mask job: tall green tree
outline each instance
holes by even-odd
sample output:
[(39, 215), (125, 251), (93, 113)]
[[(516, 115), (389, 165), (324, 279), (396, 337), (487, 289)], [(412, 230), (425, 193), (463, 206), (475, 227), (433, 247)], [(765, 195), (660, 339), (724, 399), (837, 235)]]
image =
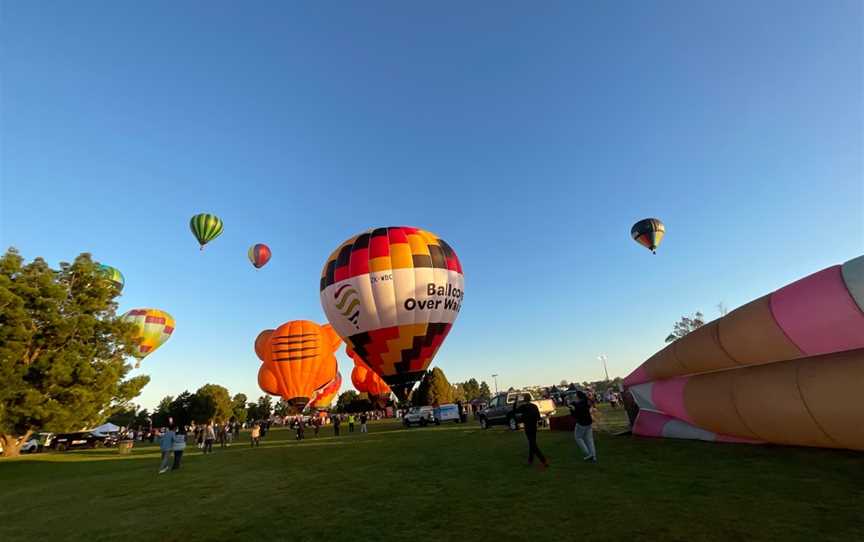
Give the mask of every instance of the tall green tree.
[(337, 400), (336, 409), (337, 412), (348, 412), (351, 404), (358, 399), (358, 393), (353, 390), (349, 390), (340, 394)]
[(292, 409), (291, 405), (288, 404), (288, 402), (280, 398), (277, 402), (274, 407), (274, 414), (281, 417), (287, 416), (291, 413)]
[(488, 385), (485, 381), (481, 381), (480, 388), (478, 398), (485, 400), (489, 400), (491, 397), (491, 392)]
[(480, 386), (477, 380), (472, 378), (462, 384), (466, 400), (471, 401), (478, 398), (480, 395)]
[(272, 397), (268, 395), (264, 395), (259, 397), (257, 402), (258, 410), (259, 415), (261, 419), (265, 419), (269, 418), (272, 414), (273, 410), (272, 403)]
[(242, 393), (237, 393), (232, 399), (232, 415), (235, 419), (237, 421), (241, 423), (245, 422), (247, 418), (246, 404), (248, 400), (247, 396)]
[(112, 413), (126, 406), (150, 380), (148, 376), (126, 377), (133, 366), (125, 361), (135, 350), (134, 328), (116, 315), (117, 305), (114, 299), (119, 293), (115, 286), (101, 274), (89, 254), (80, 254), (72, 264), (63, 262), (56, 271), (39, 257), (27, 264), (15, 249), (9, 249), (0, 259), (0, 439), (5, 457), (17, 455), (21, 444), (35, 431), (43, 430), (57, 432), (76, 430), (101, 423)]
[(687, 335), (705, 324), (704, 320), (704, 316), (701, 311), (697, 311), (693, 316), (683, 316), (679, 321), (674, 324), (672, 332), (666, 337), (665, 342), (670, 343)]
[(194, 395), (192, 410), (192, 419), (197, 423), (205, 423), (211, 420), (226, 421), (230, 418), (233, 412), (233, 404), (228, 390), (222, 386), (208, 383), (197, 390)]
[(463, 383), (458, 383), (453, 385), (452, 386), (452, 402), (463, 402), (467, 401)]
[(453, 403), (453, 389), (443, 372), (440, 368), (436, 367), (426, 372), (412, 399), (412, 403), (416, 406), (426, 406), (449, 403)]

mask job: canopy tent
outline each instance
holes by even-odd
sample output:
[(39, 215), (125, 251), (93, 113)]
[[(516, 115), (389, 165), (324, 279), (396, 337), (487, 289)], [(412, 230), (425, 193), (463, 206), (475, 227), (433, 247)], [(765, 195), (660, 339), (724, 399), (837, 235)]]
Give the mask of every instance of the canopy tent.
[(120, 431), (120, 427), (114, 424), (110, 423), (106, 423), (89, 431), (93, 433), (100, 434), (106, 434)]

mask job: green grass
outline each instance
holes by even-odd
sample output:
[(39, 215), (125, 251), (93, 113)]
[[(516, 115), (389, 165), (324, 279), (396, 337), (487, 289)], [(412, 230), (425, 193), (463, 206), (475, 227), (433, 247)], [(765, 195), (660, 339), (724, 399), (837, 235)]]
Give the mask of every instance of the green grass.
[[(273, 430), (259, 449), (250, 449), (246, 442), (204, 457), (197, 449), (187, 453), (182, 470), (158, 476), (158, 447), (139, 446), (127, 457), (113, 449), (37, 455), (0, 461), (0, 540), (194, 540), (279, 539), (328, 541), (335, 540), (687, 540), (842, 540), (846, 542), (864, 540), (864, 456), (851, 452), (615, 437), (603, 432), (597, 436), (600, 464), (583, 464), (570, 434), (541, 430), (538, 441), (553, 463), (546, 472), (525, 466), (526, 443), (523, 434), (498, 427), (483, 432), (474, 423), (404, 430), (392, 421), (370, 425), (371, 433), (333, 437), (329, 428), (299, 444), (288, 430)], [(623, 424), (621, 412), (607, 413), (602, 426), (613, 431)]]

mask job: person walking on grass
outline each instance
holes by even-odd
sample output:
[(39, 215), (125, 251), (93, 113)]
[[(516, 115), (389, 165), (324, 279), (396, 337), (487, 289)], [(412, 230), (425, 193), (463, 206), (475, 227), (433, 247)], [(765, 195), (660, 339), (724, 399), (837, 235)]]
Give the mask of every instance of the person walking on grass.
[(538, 423), (541, 417), (539, 409), (536, 405), (531, 402), (523, 402), (520, 405), (518, 395), (513, 405), (512, 416), (521, 415), (521, 419), (524, 426), (524, 431), (529, 444), (528, 464), (532, 466), (535, 455), (539, 459), (541, 468), (545, 470), (549, 465), (548, 461), (537, 445), (537, 429)]
[(367, 415), (365, 412), (360, 415), (361, 433), (368, 433), (367, 424)]
[(186, 446), (186, 439), (187, 431), (185, 426), (182, 425), (178, 427), (174, 437), (173, 450), (174, 459), (172, 469), (170, 470), (178, 470), (180, 469), (182, 457)]
[(592, 411), (594, 411), (588, 396), (580, 389), (577, 393), (577, 401), (570, 404), (569, 407), (576, 422), (574, 429), (574, 437), (578, 446), (584, 455), (584, 461), (596, 463), (597, 461), (595, 445), (593, 439), (592, 420)]
[(349, 433), (353, 433), (354, 429), (354, 425), (355, 419), (353, 414), (348, 414)]
[(260, 447), (260, 437), (261, 429), (259, 423), (254, 423), (251, 429), (251, 436), (250, 447)]
[(313, 419), (313, 424), (314, 436), (316, 437), (318, 436), (321, 424), (321, 420), (320, 416), (316, 416), (314, 420)]
[(296, 440), (301, 441), (299, 440), (304, 440), (305, 432), (305, 425), (302, 416), (298, 416), (296, 420)]
[(334, 431), (334, 436), (338, 437), (340, 434), (341, 419), (339, 415), (334, 415), (331, 419)]
[(233, 425), (233, 429), (234, 439), (239, 441), (241, 425), (239, 421), (235, 421)]
[(163, 433), (160, 442), (161, 460), (159, 474), (167, 472), (171, 467), (171, 460), (175, 437), (175, 431), (173, 425), (172, 425)]
[(204, 429), (204, 451), (203, 449), (204, 454), (211, 453), (213, 452), (213, 443), (215, 442), (216, 436), (214, 425), (211, 420)]

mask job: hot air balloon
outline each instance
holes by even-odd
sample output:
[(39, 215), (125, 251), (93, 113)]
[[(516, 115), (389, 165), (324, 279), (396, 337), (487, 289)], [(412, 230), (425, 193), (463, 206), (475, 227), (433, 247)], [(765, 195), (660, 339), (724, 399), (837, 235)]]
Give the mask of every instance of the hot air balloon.
[(274, 331), (273, 329), (269, 329), (261, 332), (256, 338), (254, 345), (254, 349), (257, 356), (261, 361), (265, 361), (264, 354), (264, 349), (271, 336)]
[(267, 264), (271, 257), (271, 251), (267, 245), (258, 243), (250, 247), (248, 251), (248, 257), (255, 268), (260, 268)]
[(635, 223), (631, 229), (631, 235), (636, 242), (644, 246), (656, 254), (656, 249), (660, 245), (665, 234), (665, 226), (659, 219), (653, 218), (646, 218)]
[(324, 265), (320, 282), (321, 302), (328, 319), (336, 331), (370, 368), (380, 375), (403, 400), (416, 381), (420, 379), (446, 337), (457, 317), (464, 297), (462, 267), (454, 251), (446, 242), (430, 232), (411, 227), (391, 227), (369, 230), (347, 240), (332, 253)]
[(203, 250), (204, 245), (216, 238), (223, 232), (223, 221), (215, 215), (204, 213), (193, 216), (190, 220), (190, 228), (200, 245), (200, 250)]
[(294, 408), (301, 409), (309, 403), (315, 391), (333, 378), (336, 372), (337, 364), (334, 352), (342, 342), (329, 324), (321, 326), (313, 322), (305, 320), (296, 320), (284, 323), (263, 340), (264, 344), (262, 348), (264, 361), (259, 370), (258, 377), (259, 387), (268, 394), (280, 396)]
[(114, 284), (118, 291), (122, 291), (125, 284), (125, 279), (121, 272), (117, 269), (113, 267), (106, 265), (100, 264), (98, 267), (99, 271), (109, 280)]
[(170, 338), (175, 328), (175, 319), (169, 314), (159, 309), (147, 308), (131, 309), (123, 315), (122, 319), (135, 325), (137, 330), (136, 337), (139, 341), (135, 356), (139, 359), (135, 366), (139, 367), (142, 359), (157, 349)]
[(332, 402), (342, 385), (342, 379), (341, 374), (337, 370), (335, 377), (314, 392), (310, 404), (313, 408), (321, 410), (329, 408)]
[(352, 371), (351, 376), (352, 383), (359, 393), (367, 393), (371, 397), (380, 397), (385, 399), (389, 396), (391, 392), (390, 388), (378, 374), (371, 370), (353, 350), (346, 346), (346, 354), (354, 360), (355, 366)]

